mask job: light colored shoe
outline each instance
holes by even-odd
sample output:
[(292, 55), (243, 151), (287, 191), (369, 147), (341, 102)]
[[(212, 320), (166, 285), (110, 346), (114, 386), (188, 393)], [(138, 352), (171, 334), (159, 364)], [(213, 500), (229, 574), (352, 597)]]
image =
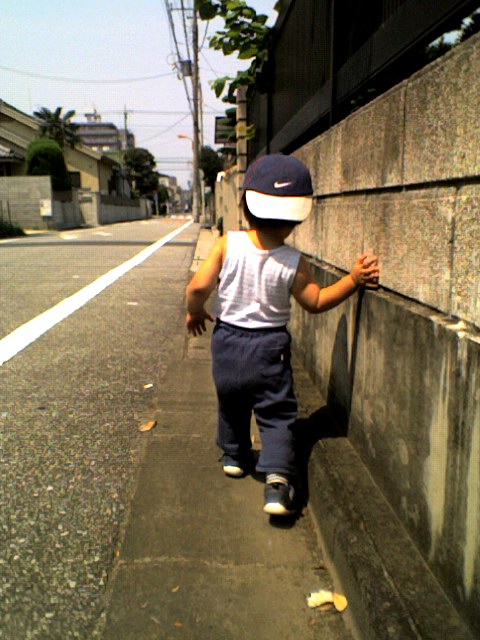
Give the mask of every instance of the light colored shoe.
[(237, 478), (242, 477), (247, 474), (253, 464), (253, 460), (251, 461), (247, 458), (243, 456), (232, 456), (227, 454), (223, 454), (223, 469), (224, 473), (228, 476)]
[(264, 493), (264, 504), (263, 511), (269, 515), (280, 516), (286, 516), (294, 514), (297, 510), (294, 505), (295, 491), (292, 485), (285, 482), (266, 483)]

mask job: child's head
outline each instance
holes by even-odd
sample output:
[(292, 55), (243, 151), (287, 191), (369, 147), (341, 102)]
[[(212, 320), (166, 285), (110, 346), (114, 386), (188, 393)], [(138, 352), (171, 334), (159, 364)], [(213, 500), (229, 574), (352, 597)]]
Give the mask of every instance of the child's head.
[(292, 228), (307, 218), (311, 211), (313, 190), (309, 170), (302, 162), (293, 156), (288, 156), (280, 154), (274, 154), (261, 157), (251, 164), (247, 171), (243, 185), (245, 217), (251, 226), (257, 229), (266, 228), (273, 228), (286, 225)]

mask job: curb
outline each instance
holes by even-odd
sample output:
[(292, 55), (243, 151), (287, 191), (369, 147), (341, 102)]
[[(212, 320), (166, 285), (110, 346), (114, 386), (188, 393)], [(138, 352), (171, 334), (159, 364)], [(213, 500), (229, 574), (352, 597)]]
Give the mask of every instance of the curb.
[(378, 488), (346, 437), (321, 440), (314, 447), (309, 464), (310, 506), (332, 573), (336, 574), (348, 601), (359, 637), (368, 640), (437, 640), (442, 637), (458, 640), (473, 640), (473, 636)]

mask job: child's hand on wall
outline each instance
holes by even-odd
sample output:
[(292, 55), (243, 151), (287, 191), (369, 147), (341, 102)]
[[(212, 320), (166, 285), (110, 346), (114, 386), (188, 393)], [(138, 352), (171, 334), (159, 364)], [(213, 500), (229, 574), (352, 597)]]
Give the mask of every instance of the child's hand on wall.
[(378, 265), (378, 256), (365, 253), (359, 256), (350, 274), (356, 286), (361, 287), (361, 286), (370, 285), (378, 286), (378, 280), (380, 273), (380, 269)]

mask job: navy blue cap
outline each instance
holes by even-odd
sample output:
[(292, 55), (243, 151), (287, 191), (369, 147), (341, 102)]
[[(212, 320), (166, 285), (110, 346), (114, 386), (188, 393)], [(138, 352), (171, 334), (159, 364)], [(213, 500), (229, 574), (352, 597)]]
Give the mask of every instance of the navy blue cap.
[(248, 190), (272, 196), (287, 197), (297, 197), (312, 196), (313, 192), (311, 177), (308, 169), (300, 160), (293, 156), (280, 154), (273, 154), (260, 157), (250, 165), (246, 173), (243, 185), (244, 192)]

